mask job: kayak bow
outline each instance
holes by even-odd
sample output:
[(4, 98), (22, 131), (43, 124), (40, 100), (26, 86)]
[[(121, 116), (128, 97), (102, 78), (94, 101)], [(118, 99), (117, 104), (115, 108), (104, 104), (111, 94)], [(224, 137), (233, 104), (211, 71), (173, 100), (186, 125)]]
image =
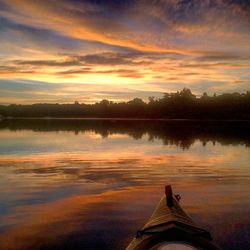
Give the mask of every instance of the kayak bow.
[(197, 225), (185, 212), (179, 205), (180, 195), (173, 195), (171, 186), (169, 185), (165, 187), (165, 196), (163, 196), (155, 210), (150, 218), (143, 228), (137, 232), (136, 236), (125, 250), (143, 250), (141, 249), (164, 250), (173, 249), (175, 250), (180, 249), (187, 250), (198, 249), (202, 250), (203, 249), (212, 250), (219, 249), (212, 241), (210, 233)]

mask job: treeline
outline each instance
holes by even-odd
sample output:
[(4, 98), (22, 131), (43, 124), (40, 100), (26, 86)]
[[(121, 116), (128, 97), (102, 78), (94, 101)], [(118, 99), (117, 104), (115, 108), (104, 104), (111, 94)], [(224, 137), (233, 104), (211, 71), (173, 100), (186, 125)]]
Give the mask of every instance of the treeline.
[(230, 93), (210, 96), (205, 93), (199, 98), (192, 93), (190, 89), (184, 88), (184, 89), (175, 93), (165, 93), (162, 98), (149, 97), (149, 100), (146, 104), (141, 98), (136, 98), (128, 102), (123, 102), (117, 103), (106, 100), (93, 104), (81, 104), (77, 102), (73, 104), (44, 104), (22, 105), (0, 105), (0, 115), (3, 117), (66, 117), (99, 118), (133, 118), (170, 119), (250, 119), (250, 92), (242, 93)]

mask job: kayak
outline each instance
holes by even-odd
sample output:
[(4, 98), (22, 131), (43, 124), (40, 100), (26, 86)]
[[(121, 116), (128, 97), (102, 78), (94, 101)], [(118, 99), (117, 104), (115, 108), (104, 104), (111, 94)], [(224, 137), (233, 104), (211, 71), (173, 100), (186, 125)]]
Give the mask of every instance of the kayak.
[(220, 248), (213, 243), (210, 233), (196, 224), (186, 213), (181, 207), (179, 203), (180, 195), (173, 195), (172, 189), (170, 185), (165, 187), (165, 194), (160, 201), (150, 218), (141, 230), (137, 231), (136, 236), (125, 250), (139, 250), (143, 249), (154, 250), (190, 250), (194, 249), (203, 250), (219, 250)]

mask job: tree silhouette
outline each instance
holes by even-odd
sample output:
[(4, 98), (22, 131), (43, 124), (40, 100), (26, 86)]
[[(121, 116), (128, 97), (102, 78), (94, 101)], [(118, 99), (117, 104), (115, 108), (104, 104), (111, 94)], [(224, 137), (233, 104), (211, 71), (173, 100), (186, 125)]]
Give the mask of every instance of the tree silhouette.
[(8, 105), (0, 105), (0, 115), (3, 117), (80, 117), (91, 118), (95, 117), (102, 118), (147, 118), (154, 119), (158, 118), (173, 119), (244, 119), (250, 119), (250, 92), (242, 93), (236, 92), (210, 96), (205, 92), (203, 94), (200, 98), (196, 97), (189, 88), (185, 88), (174, 93), (164, 93), (162, 98), (148, 97), (148, 104), (139, 98), (135, 98), (130, 101), (117, 103), (105, 99), (100, 102), (93, 104), (82, 104), (77, 101), (72, 104), (48, 104), (18, 105), (14, 104)]

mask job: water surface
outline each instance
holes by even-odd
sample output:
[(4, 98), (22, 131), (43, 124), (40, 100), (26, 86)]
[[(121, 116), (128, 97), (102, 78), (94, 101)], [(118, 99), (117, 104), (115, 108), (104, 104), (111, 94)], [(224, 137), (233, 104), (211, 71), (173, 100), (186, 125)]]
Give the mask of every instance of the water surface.
[(174, 191), (182, 195), (181, 203), (185, 210), (203, 227), (211, 232), (214, 239), (223, 249), (247, 249), (249, 244), (250, 214), (249, 210), (250, 168), (250, 122), (154, 121), (88, 120), (59, 120), (42, 119), (38, 120), (27, 119), (25, 120), (4, 120), (0, 122), (0, 249), (32, 250), (43, 249), (124, 249), (136, 232), (148, 218), (163, 193), (164, 184), (172, 184)]

